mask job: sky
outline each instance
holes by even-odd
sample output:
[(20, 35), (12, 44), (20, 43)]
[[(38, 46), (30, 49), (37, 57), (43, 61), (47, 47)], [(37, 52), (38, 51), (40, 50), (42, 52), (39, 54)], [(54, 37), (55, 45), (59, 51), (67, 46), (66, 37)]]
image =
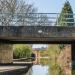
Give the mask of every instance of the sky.
[(32, 49), (35, 49), (33, 48), (38, 49), (39, 47), (39, 49), (43, 48), (47, 48), (49, 46), (46, 44), (33, 44)]
[[(63, 6), (66, 0), (24, 0), (28, 2), (26, 3), (33, 4), (35, 8), (38, 8), (38, 12), (43, 13), (60, 13)], [(75, 12), (75, 0), (68, 0), (70, 3), (72, 7), (74, 14)]]

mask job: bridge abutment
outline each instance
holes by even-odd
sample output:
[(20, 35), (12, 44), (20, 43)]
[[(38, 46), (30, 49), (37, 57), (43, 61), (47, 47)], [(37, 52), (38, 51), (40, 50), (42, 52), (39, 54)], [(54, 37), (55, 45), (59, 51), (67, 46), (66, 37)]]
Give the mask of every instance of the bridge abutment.
[(0, 64), (11, 64), (13, 61), (13, 54), (12, 45), (8, 44), (0, 44)]

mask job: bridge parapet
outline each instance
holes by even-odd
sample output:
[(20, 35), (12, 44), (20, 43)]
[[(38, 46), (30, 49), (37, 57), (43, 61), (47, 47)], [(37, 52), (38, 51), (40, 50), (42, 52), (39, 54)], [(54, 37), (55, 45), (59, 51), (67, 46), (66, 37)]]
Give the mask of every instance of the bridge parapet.
[(68, 40), (70, 41), (75, 40), (75, 26), (73, 28), (72, 25), (74, 25), (75, 25), (75, 22), (74, 23), (75, 18), (75, 14), (71, 14), (67, 13), (62, 15), (68, 15), (66, 14), (74, 16), (72, 18), (68, 18), (68, 16), (66, 19), (62, 18), (65, 20), (73, 20), (73, 22), (71, 21), (70, 23), (69, 21), (65, 22), (63, 21), (60, 23), (65, 24), (67, 23), (67, 25), (69, 24), (72, 26), (67, 27), (67, 26), (62, 27), (64, 26), (59, 26), (58, 20), (60, 15), (60, 13), (17, 13), (13, 14), (7, 13), (2, 14), (4, 13), (1, 14), (0, 12), (0, 39), (5, 40), (20, 41), (37, 41), (35, 40), (39, 41), (43, 41), (41, 40), (46, 41), (54, 41), (59, 40), (57, 41), (66, 40), (64, 41)]
[(0, 39), (16, 39), (20, 38), (18, 39), (32, 38), (54, 38), (52, 37), (57, 38), (70, 38), (68, 37), (73, 38), (75, 37), (75, 27), (63, 27), (57, 26), (59, 27), (55, 26), (0, 26)]

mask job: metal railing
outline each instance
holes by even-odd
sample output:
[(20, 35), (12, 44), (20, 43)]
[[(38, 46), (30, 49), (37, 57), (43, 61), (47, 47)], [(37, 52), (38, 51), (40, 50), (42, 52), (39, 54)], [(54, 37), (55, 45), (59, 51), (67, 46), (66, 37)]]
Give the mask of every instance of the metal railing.
[(69, 14), (67, 13), (62, 15), (65, 16), (67, 17), (65, 18), (61, 18), (61, 23), (59, 23), (60, 18), (58, 17), (60, 17), (60, 13), (17, 13), (13, 14), (7, 13), (0, 13), (0, 26), (62, 26), (59, 24), (71, 24), (75, 25), (75, 14)]

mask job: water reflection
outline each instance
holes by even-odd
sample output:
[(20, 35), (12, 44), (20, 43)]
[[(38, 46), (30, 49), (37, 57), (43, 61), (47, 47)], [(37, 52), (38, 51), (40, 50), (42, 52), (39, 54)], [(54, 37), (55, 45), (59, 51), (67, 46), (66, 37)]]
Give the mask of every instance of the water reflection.
[(32, 68), (32, 75), (48, 75), (48, 68), (50, 67), (46, 66), (38, 65), (34, 65)]
[(40, 63), (38, 63), (34, 64), (30, 70), (29, 70), (27, 74), (23, 74), (26, 75), (64, 75), (60, 67), (60, 66), (55, 63), (53, 63), (48, 59), (50, 58), (43, 59), (45, 58), (41, 59), (40, 58)]
[(24, 75), (52, 75), (50, 74), (49, 74), (48, 69), (50, 68), (48, 66), (36, 65), (34, 65), (28, 72), (27, 74), (22, 74)]

